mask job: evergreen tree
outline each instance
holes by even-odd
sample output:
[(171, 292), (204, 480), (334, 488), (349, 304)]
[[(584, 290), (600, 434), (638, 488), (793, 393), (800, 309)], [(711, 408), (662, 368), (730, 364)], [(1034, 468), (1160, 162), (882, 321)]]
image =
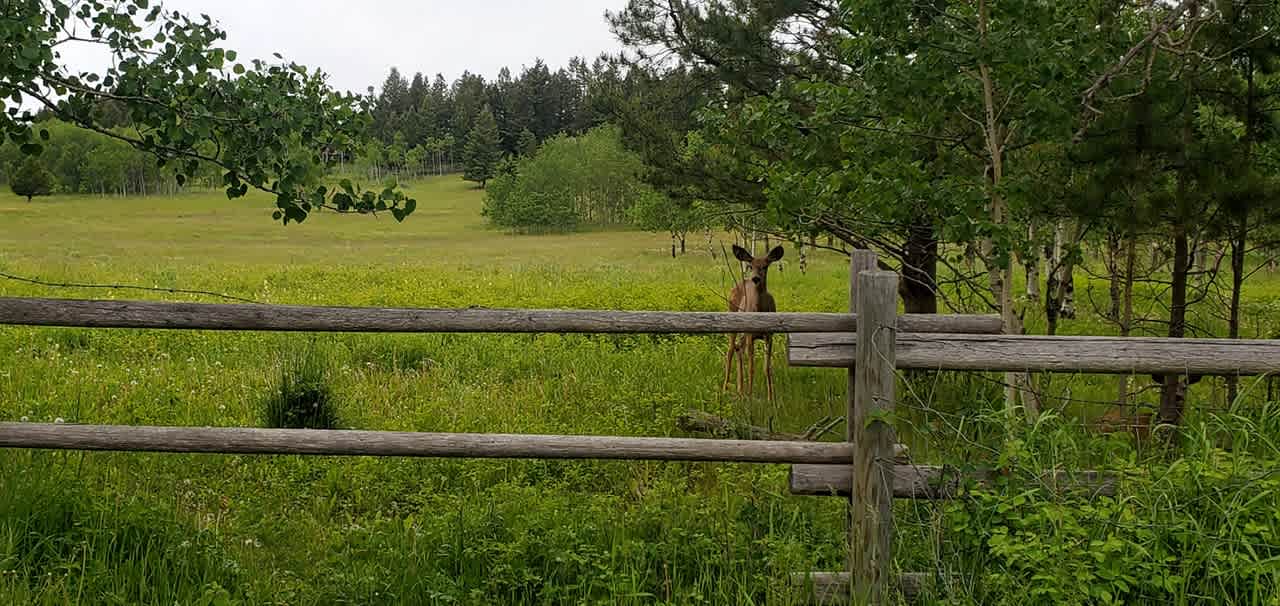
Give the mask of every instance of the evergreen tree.
[[(464, 71), (462, 75), (453, 85), (451, 93), (452, 111), (450, 115), (450, 129), (458, 146), (464, 146), (478, 114), (486, 104), (486, 89), (484, 77)], [(465, 153), (465, 149), (458, 150)]]
[(374, 120), (373, 127), (374, 135), (384, 142), (390, 142), (396, 132), (401, 131), (410, 102), (409, 84), (396, 68), (392, 67), (382, 86), (373, 111)]
[(520, 132), (516, 147), (518, 155), (524, 157), (532, 156), (537, 150), (538, 146), (538, 142), (535, 135), (531, 131), (526, 128)]
[(487, 105), (481, 109), (467, 138), (464, 151), (464, 179), (471, 181), (478, 182), (483, 190), (487, 181), (493, 177), (498, 163), (501, 158), (500, 140), (496, 122), (490, 109)]
[(53, 183), (53, 176), (36, 157), (27, 157), (10, 179), (10, 186), (13, 192), (17, 195), (26, 197), (29, 203), (34, 196), (47, 195), (51, 194)]

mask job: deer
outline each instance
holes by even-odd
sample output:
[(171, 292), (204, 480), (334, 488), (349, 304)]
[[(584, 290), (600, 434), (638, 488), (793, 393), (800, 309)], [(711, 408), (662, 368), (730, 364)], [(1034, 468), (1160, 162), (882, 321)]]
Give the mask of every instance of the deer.
[[(737, 283), (730, 292), (728, 303), (729, 312), (776, 312), (776, 302), (767, 289), (767, 275), (769, 266), (782, 258), (784, 253), (782, 246), (775, 247), (763, 257), (755, 257), (747, 250), (735, 244), (732, 248), (735, 257), (750, 266), (750, 276)], [(735, 355), (737, 359), (737, 391), (743, 393), (744, 364), (748, 362), (746, 391), (749, 395), (753, 389), (755, 366), (755, 342), (761, 339), (765, 340), (765, 376), (769, 401), (774, 400), (774, 380), (772, 370), (772, 333), (730, 333), (725, 366), (723, 389), (727, 391)]]
[(1091, 425), (1095, 431), (1102, 434), (1119, 434), (1127, 433), (1132, 435), (1139, 444), (1148, 441), (1155, 423), (1154, 415), (1150, 412), (1127, 415), (1118, 408), (1113, 408), (1094, 421)]

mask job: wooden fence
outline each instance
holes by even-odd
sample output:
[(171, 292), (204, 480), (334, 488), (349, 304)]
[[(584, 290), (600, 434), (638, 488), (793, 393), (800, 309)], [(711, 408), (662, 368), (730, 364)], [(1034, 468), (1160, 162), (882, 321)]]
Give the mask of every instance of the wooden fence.
[[(1000, 318), (987, 315), (896, 314), (897, 273), (878, 271), (875, 253), (856, 250), (851, 258), (850, 313), (788, 313), (640, 312), (572, 310), (396, 309), (19, 298), (0, 298), (0, 324), (69, 327), (343, 332), (676, 333), (772, 332), (789, 334), (788, 360), (795, 365), (847, 368), (848, 376), (846, 440), (841, 442), (503, 434), (478, 434), (282, 429), (111, 426), (66, 424), (0, 423), (0, 448), (26, 448), (203, 453), (499, 458), (608, 459), (792, 464), (790, 488), (794, 494), (835, 496), (849, 500), (849, 556), (845, 572), (797, 572), (792, 581), (811, 587), (818, 602), (888, 603), (898, 591), (909, 598), (929, 589), (930, 575), (893, 571), (893, 498), (950, 499), (963, 482), (989, 482), (993, 471), (961, 473), (945, 467), (895, 464), (895, 433), (882, 414), (895, 406), (896, 369), (1095, 372), (1173, 374), (1256, 374), (1280, 371), (1280, 342), (1258, 341), (1001, 335)], [(1086, 491), (1095, 495), (1115, 494), (1115, 479), (1090, 471), (1045, 473), (1040, 479), (1049, 489)]]

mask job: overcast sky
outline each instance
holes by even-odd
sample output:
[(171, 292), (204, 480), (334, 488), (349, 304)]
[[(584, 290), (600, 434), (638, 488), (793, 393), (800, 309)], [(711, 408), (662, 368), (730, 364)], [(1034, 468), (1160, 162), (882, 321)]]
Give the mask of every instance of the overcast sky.
[[(397, 66), (407, 79), (419, 70), (431, 77), (439, 71), (451, 82), (466, 69), (490, 79), (505, 65), (518, 75), (521, 67), (541, 58), (553, 68), (564, 66), (573, 55), (593, 58), (602, 52), (615, 52), (621, 48), (609, 31), (603, 12), (623, 8), (627, 0), (364, 0), (164, 0), (164, 7), (196, 16), (203, 12), (217, 21), (228, 34), (227, 47), (238, 51), (241, 62), (254, 58), (272, 58), (270, 53), (281, 52), (287, 59), (328, 72), (333, 87), (361, 93), (371, 85), (379, 88), (391, 66)], [(66, 57), (73, 67), (96, 65), (96, 59), (75, 50)]]

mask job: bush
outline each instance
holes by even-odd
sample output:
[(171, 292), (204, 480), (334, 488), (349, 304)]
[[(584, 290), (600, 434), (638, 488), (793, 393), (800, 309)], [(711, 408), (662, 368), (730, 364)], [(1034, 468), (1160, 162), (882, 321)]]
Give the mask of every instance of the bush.
[(580, 224), (615, 225), (629, 221), (629, 210), (644, 196), (653, 191), (640, 180), (645, 168), (639, 157), (623, 148), (619, 131), (606, 125), (578, 137), (557, 136), (546, 141), (533, 155), (519, 159), (513, 171), (504, 171), (489, 184), (483, 212), (493, 224), (521, 231), (541, 232), (575, 230)]
[(338, 425), (337, 398), (331, 385), (329, 375), (329, 356), (313, 343), (301, 351), (287, 353), (281, 365), (279, 382), (272, 391), (265, 404), (265, 426), (275, 428), (335, 429)]
[(48, 195), (52, 192), (54, 177), (37, 158), (28, 156), (10, 178), (10, 186), (13, 192), (17, 195), (26, 197), (29, 203), (34, 196)]

